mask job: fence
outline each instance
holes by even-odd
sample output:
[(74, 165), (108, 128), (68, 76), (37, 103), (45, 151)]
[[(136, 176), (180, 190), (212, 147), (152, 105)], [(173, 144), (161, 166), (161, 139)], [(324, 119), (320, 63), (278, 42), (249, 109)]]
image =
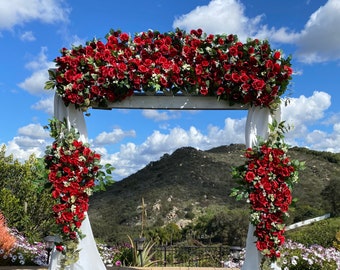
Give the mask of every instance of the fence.
[(155, 266), (172, 267), (221, 267), (222, 262), (226, 260), (230, 256), (231, 250), (229, 246), (204, 247), (194, 246), (184, 246), (182, 247), (166, 246), (153, 247), (154, 259), (156, 262)]

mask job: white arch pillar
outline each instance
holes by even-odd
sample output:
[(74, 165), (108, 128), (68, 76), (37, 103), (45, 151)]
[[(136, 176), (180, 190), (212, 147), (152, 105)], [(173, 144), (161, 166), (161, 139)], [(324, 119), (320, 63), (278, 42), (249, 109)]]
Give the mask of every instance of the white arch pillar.
[[(279, 108), (273, 116), (270, 112), (270, 109), (266, 108), (254, 107), (248, 108), (248, 112), (245, 130), (245, 140), (247, 148), (256, 146), (259, 142), (258, 139), (259, 137), (265, 140), (269, 137), (269, 130), (268, 125), (273, 122), (274, 118), (279, 123), (281, 118), (281, 112)], [(246, 244), (246, 256), (245, 261), (242, 267), (242, 270), (260, 270), (261, 261), (263, 257), (256, 247), (256, 243), (257, 239), (254, 235), (255, 227), (251, 224), (249, 224), (247, 237)], [(272, 264), (272, 269), (278, 270), (282, 269), (275, 264)]]
[[(67, 267), (66, 266), (66, 270), (106, 270), (106, 267), (103, 262), (98, 251), (90, 223), (87, 213), (85, 215), (86, 217), (82, 223), (80, 229), (82, 233), (86, 235), (83, 239), (80, 240), (79, 249), (80, 249), (79, 260), (75, 263)], [(77, 129), (80, 135), (80, 140), (84, 143), (88, 141), (87, 130), (83, 112), (74, 108), (76, 107), (72, 104), (66, 107), (60, 96), (55, 95), (54, 102), (54, 114), (55, 118), (61, 121), (66, 120), (69, 127), (72, 126)], [(60, 270), (60, 263), (63, 255), (58, 251), (54, 250), (51, 257), (51, 261), (48, 270)]]

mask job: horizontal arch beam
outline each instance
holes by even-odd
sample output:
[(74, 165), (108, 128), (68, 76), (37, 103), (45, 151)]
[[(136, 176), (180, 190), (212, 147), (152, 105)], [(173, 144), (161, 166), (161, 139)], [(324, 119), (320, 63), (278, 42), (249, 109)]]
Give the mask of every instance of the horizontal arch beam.
[(110, 103), (106, 106), (101, 106), (97, 104), (92, 104), (92, 109), (112, 109), (116, 108), (123, 109), (153, 109), (176, 110), (248, 110), (249, 106), (241, 104), (229, 105), (228, 101), (224, 100), (219, 100), (215, 97), (200, 96), (172, 95), (150, 95), (136, 94), (126, 98), (123, 101)]

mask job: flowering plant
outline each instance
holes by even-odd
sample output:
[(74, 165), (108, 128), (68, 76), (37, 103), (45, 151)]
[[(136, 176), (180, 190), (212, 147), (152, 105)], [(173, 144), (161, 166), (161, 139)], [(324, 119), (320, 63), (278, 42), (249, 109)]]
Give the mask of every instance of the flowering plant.
[(279, 50), (272, 50), (268, 42), (255, 39), (248, 39), (245, 43), (239, 42), (237, 35), (206, 35), (201, 29), (193, 30), (188, 34), (179, 29), (175, 31), (162, 34), (151, 30), (137, 34), (132, 39), (127, 33), (111, 30), (106, 36), (106, 43), (100, 40), (95, 39), (72, 49), (61, 48), (61, 55), (54, 60), (58, 68), (49, 70), (50, 80), (46, 82), (45, 89), (51, 89), (56, 88), (56, 92), (62, 97), (66, 105), (71, 103), (85, 111), (94, 104), (105, 107), (110, 102), (121, 101), (136, 92), (153, 93), (211, 96), (215, 96), (219, 99), (227, 100), (231, 105), (236, 103), (275, 108), (280, 101), (280, 96), (285, 92), (292, 74), (290, 57), (284, 58)]
[(245, 165), (233, 168), (233, 177), (237, 179), (239, 186), (233, 189), (231, 195), (239, 199), (245, 198), (250, 205), (250, 221), (255, 227), (254, 233), (257, 238), (256, 245), (257, 249), (267, 258), (274, 260), (280, 256), (279, 247), (285, 242), (284, 231), (285, 226), (284, 220), (288, 213), (288, 208), (292, 201), (292, 187), (298, 180), (298, 171), (303, 168), (304, 163), (296, 160), (291, 160), (287, 154), (288, 147), (283, 141), (283, 135), (285, 130), (284, 121), (278, 124), (275, 120), (269, 127), (271, 132), (267, 141), (260, 142), (259, 145), (252, 148), (248, 148), (245, 153), (246, 160)]
[(321, 269), (334, 270), (340, 269), (340, 252), (334, 248), (325, 248), (319, 245), (313, 245), (307, 248), (305, 245), (288, 240), (281, 248), (282, 258), (280, 265), (282, 268), (282, 270), (317, 270)]
[[(101, 170), (102, 166), (100, 164), (100, 155), (91, 150), (86, 143), (79, 140), (79, 133), (72, 127), (68, 127), (65, 121), (59, 121), (54, 119), (50, 121), (51, 135), (55, 140), (52, 145), (47, 148), (45, 158), (46, 167), (49, 170), (48, 179), (52, 186), (52, 196), (55, 201), (53, 210), (56, 221), (60, 228), (61, 238), (61, 243), (56, 244), (56, 249), (65, 255), (62, 261), (62, 266), (70, 265), (78, 260), (79, 256), (78, 244), (80, 239), (84, 237), (80, 229), (82, 222), (86, 218), (85, 213), (88, 209), (89, 197), (92, 193), (98, 189), (102, 189), (106, 184), (110, 184), (113, 180)], [(106, 165), (107, 168), (106, 173), (111, 173), (110, 165)]]

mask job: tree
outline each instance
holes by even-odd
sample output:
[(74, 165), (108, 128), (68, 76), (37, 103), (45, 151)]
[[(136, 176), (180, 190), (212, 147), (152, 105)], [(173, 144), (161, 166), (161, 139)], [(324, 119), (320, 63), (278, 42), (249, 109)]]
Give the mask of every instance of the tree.
[(325, 201), (329, 201), (331, 208), (332, 216), (336, 216), (334, 217), (340, 216), (340, 180), (337, 178), (332, 178), (327, 186), (322, 192), (321, 194)]
[(6, 147), (2, 146), (0, 150), (0, 208), (7, 220), (8, 227), (15, 228), (28, 238), (29, 241), (40, 241), (46, 235), (55, 231), (55, 224), (52, 215), (52, 208), (53, 202), (50, 193), (50, 189), (46, 188), (47, 182), (47, 173), (42, 159), (37, 158), (33, 155), (26, 161), (22, 163), (12, 157), (13, 155), (6, 156)]

